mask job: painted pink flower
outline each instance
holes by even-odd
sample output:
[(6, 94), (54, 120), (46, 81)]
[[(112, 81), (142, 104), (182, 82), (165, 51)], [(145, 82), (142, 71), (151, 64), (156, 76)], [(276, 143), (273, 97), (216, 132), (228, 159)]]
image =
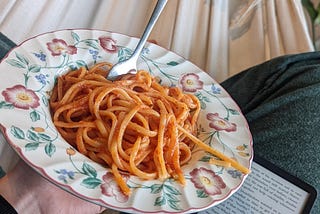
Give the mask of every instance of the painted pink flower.
[(17, 108), (25, 109), (34, 108), (38, 107), (40, 105), (38, 96), (31, 90), (27, 89), (22, 85), (16, 85), (11, 88), (8, 88), (2, 92), (2, 94), (7, 102), (12, 104)]
[(100, 36), (102, 37), (99, 37), (100, 46), (106, 51), (112, 53), (114, 53), (118, 51), (118, 47), (116, 45), (116, 40), (115, 40), (110, 37)]
[[(114, 178), (114, 176), (111, 172), (107, 172), (102, 178), (105, 183), (101, 184), (101, 186), (100, 186), (102, 194), (111, 197), (115, 197), (115, 198), (118, 202), (123, 203), (127, 201), (128, 200), (128, 196), (123, 193), (120, 188), (116, 182)], [(122, 175), (125, 180), (128, 180), (130, 176), (126, 175)]]
[(196, 92), (198, 89), (202, 89), (203, 87), (203, 83), (200, 79), (198, 75), (194, 73), (189, 73), (182, 76), (179, 82), (181, 84), (183, 91), (190, 92)]
[(217, 195), (222, 193), (220, 189), (225, 189), (226, 185), (220, 176), (216, 175), (212, 170), (207, 169), (203, 167), (199, 167), (201, 168), (196, 168), (191, 171), (190, 173), (191, 177), (191, 181), (193, 182), (195, 187), (202, 190), (209, 195)]
[(77, 53), (77, 49), (76, 47), (72, 45), (68, 45), (65, 41), (61, 39), (56, 39), (56, 38), (51, 41), (53, 42), (48, 42), (47, 45), (48, 48), (51, 52), (52, 56), (58, 56), (64, 54), (70, 54), (72, 55)]
[(228, 132), (231, 132), (236, 131), (237, 127), (235, 123), (232, 123), (227, 120), (224, 119), (220, 117), (218, 113), (208, 113), (206, 117), (210, 121), (209, 126), (210, 127), (218, 131), (224, 130)]

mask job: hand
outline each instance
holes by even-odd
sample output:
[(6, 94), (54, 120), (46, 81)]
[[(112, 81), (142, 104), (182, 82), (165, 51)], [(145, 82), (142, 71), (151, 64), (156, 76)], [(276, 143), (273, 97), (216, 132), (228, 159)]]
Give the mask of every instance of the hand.
[(94, 204), (81, 199), (59, 188), (42, 177), (21, 160), (20, 160), (15, 168), (2, 178), (0, 180), (0, 194), (15, 208), (18, 213), (49, 213), (47, 214), (55, 213), (101, 213), (104, 209), (100, 206)]

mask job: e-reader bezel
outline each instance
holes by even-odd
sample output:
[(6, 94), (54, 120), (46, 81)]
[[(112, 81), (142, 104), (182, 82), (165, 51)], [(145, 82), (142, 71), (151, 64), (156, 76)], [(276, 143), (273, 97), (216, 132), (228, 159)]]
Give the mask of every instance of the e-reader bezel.
[(255, 155), (253, 161), (273, 173), (281, 177), (303, 190), (310, 194), (309, 195), (303, 208), (303, 213), (309, 213), (312, 208), (314, 203), (317, 196), (317, 192), (315, 188), (309, 184), (295, 176), (282, 169), (264, 158), (263, 158), (259, 156)]

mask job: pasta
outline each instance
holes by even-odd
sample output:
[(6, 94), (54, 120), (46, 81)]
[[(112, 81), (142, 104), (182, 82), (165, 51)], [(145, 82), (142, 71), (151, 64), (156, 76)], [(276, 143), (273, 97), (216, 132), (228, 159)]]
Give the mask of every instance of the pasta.
[(59, 77), (51, 95), (50, 104), (54, 124), (62, 136), (67, 142), (76, 147), (78, 151), (99, 163), (108, 165), (111, 169), (117, 182), (124, 194), (129, 195), (130, 189), (121, 176), (121, 172), (126, 172), (144, 179), (164, 179), (172, 177), (184, 185), (185, 181), (181, 167), (190, 160), (192, 148), (196, 145), (226, 161), (248, 174), (248, 170), (233, 160), (224, 156), (194, 137), (196, 130), (196, 123), (200, 110), (200, 103), (194, 95), (184, 93), (177, 87), (163, 87), (146, 71), (140, 71), (134, 75), (126, 75), (117, 81), (111, 82), (105, 78), (111, 66), (109, 63), (99, 63), (89, 69), (83, 67)]

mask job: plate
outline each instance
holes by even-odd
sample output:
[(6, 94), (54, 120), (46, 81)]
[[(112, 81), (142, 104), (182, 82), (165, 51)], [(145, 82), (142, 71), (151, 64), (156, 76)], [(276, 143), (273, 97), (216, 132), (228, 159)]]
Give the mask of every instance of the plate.
[[(2, 61), (0, 65), (0, 77), (1, 81), (0, 92), (0, 116), (1, 128), (7, 140), (23, 160), (48, 180), (60, 187), (79, 197), (97, 204), (113, 209), (126, 212), (161, 212), (165, 213), (182, 212), (196, 212), (218, 204), (225, 200), (238, 190), (247, 176), (232, 168), (219, 167), (208, 163), (211, 156), (204, 152), (198, 151), (193, 154), (190, 162), (183, 167), (187, 185), (182, 186), (171, 178), (164, 181), (154, 180), (149, 181), (141, 180), (134, 176), (126, 177), (127, 183), (132, 189), (132, 194), (128, 197), (122, 194), (115, 182), (109, 169), (94, 162), (78, 152), (61, 137), (54, 126), (50, 115), (49, 102), (50, 94), (57, 77), (70, 70), (85, 66), (89, 67), (96, 63), (103, 61), (114, 63), (129, 57), (139, 39), (111, 32), (86, 29), (70, 29), (46, 33), (27, 40), (12, 50)], [(161, 80), (161, 84), (181, 87), (185, 92), (195, 94), (201, 103), (201, 111), (198, 122), (198, 137), (206, 143), (215, 148), (250, 169), (253, 153), (252, 137), (247, 123), (238, 106), (221, 86), (206, 73), (193, 64), (178, 55), (155, 44), (148, 43), (143, 50), (138, 62), (138, 68), (147, 70)]]

